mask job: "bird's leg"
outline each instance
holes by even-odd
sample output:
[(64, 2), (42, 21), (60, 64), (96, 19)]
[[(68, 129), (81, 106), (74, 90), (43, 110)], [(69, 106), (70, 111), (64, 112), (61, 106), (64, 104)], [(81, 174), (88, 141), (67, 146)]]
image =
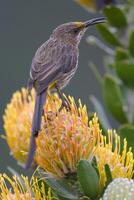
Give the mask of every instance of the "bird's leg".
[[(30, 102), (29, 99), (31, 96), (31, 90), (28, 89), (30, 88), (27, 88), (26, 93), (26, 99), (28, 104)], [(22, 102), (24, 102), (24, 100), (23, 95), (21, 96)]]
[(70, 110), (70, 108), (69, 104), (63, 95), (58, 87), (56, 87), (57, 91), (57, 92), (59, 96), (62, 101), (62, 104), (59, 110), (60, 112), (64, 106), (65, 107), (66, 107), (67, 110)]

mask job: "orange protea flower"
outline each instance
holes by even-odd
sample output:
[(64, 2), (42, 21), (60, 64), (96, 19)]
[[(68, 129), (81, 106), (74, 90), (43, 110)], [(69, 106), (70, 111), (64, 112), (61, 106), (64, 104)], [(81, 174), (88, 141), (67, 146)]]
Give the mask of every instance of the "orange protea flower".
[(58, 111), (61, 105), (61, 101), (57, 95), (49, 96), (47, 99), (48, 102), (45, 107), (45, 113), (43, 125), (41, 130), (36, 140), (37, 147), (35, 159), (37, 164), (43, 168), (47, 172), (53, 176), (59, 177), (63, 177), (69, 174), (76, 172), (76, 168), (77, 164), (80, 159), (88, 159), (92, 152), (94, 146), (95, 146), (98, 137), (100, 133), (97, 116), (95, 115), (91, 123), (89, 128), (88, 114), (86, 108), (86, 106), (82, 106), (81, 102), (79, 100), (79, 106), (77, 107), (73, 98), (71, 97), (67, 98), (65, 97), (69, 104), (70, 110), (71, 111), (67, 111), (64, 107), (60, 112)]
[(116, 4), (117, 2), (117, 0), (73, 0), (75, 1), (80, 5), (84, 7), (85, 8), (90, 11), (94, 11), (98, 10), (103, 9), (104, 6), (111, 4)]
[(34, 176), (29, 183), (28, 177), (22, 176), (19, 178), (15, 176), (14, 176), (11, 178), (10, 178), (5, 174), (0, 174), (0, 199), (3, 200), (32, 200), (30, 199), (39, 200), (52, 200), (51, 194), (51, 190), (49, 188), (48, 193), (47, 195), (45, 192), (45, 186), (44, 182), (41, 182), (39, 187), (38, 182), (38, 181)]
[(92, 11), (96, 10), (96, 4), (95, 0), (75, 0), (78, 4), (82, 6), (88, 10)]
[(30, 97), (27, 94), (27, 90), (23, 88), (21, 90), (14, 93), (10, 103), (8, 104), (6, 110), (5, 108), (4, 121), (4, 127), (6, 134), (6, 139), (9, 147), (11, 151), (11, 153), (14, 157), (16, 159), (21, 163), (25, 163), (26, 162), (27, 154), (24, 152), (28, 152), (29, 148), (30, 138), (31, 126), (33, 113), (34, 107), (35, 97), (35, 93), (33, 89)]
[[(70, 98), (65, 97), (69, 104), (70, 110), (64, 108), (60, 110), (62, 102), (58, 95), (54, 94), (55, 95), (48, 95), (46, 103), (44, 107), (44, 116), (42, 116), (42, 120), (41, 129), (38, 136), (36, 140), (37, 145), (37, 149), (35, 157), (35, 161), (38, 164), (48, 172), (61, 177), (68, 173), (72, 173), (75, 172), (77, 163), (81, 159), (88, 159), (89, 155), (90, 155), (100, 133), (98, 121), (96, 114), (89, 127), (88, 114), (85, 106), (82, 106), (80, 100), (78, 109), (73, 98), (69, 97)], [(32, 119), (35, 101), (35, 92), (36, 91), (32, 90), (31, 96), (27, 96), (27, 90), (23, 88), (20, 92), (18, 91), (14, 93), (10, 103), (7, 106), (4, 116), (4, 126), (6, 134), (6, 139), (12, 154), (18, 161), (24, 164), (26, 161), (29, 148), (31, 129)]]
[[(100, 185), (102, 189), (104, 188), (107, 180), (105, 172), (105, 164), (108, 164), (110, 168), (112, 175), (113, 178), (126, 178), (131, 179), (133, 174), (133, 170), (134, 162), (133, 154), (130, 147), (128, 151), (127, 150), (127, 142), (125, 138), (122, 152), (120, 152), (120, 138), (114, 130), (113, 134), (111, 130), (109, 130), (108, 133), (108, 141), (105, 140), (107, 140), (105, 136), (101, 136), (100, 139), (100, 144), (99, 142), (96, 149), (94, 152), (94, 156), (96, 156), (99, 171), (100, 175)], [(114, 140), (114, 144), (113, 145), (113, 140)], [(113, 149), (114, 147), (114, 151)]]

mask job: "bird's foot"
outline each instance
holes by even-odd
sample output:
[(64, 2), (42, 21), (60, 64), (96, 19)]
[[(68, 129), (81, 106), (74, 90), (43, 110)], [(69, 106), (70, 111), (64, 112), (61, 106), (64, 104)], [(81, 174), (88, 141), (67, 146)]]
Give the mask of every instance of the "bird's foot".
[(59, 107), (59, 112), (65, 107), (67, 111), (70, 111), (70, 106), (68, 101), (66, 100), (64, 99), (66, 98), (62, 99), (62, 103), (60, 109)]
[(70, 111), (70, 106), (69, 102), (64, 96), (61, 92), (59, 88), (57, 87), (56, 86), (57, 92), (59, 96), (62, 101), (61, 107), (59, 108), (59, 112), (65, 107), (67, 111)]

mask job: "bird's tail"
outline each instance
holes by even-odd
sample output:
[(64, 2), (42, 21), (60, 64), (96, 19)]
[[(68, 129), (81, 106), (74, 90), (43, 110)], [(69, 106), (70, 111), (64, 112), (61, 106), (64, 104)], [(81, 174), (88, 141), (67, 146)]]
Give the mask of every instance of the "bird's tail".
[(30, 146), (28, 156), (27, 162), (25, 168), (28, 169), (31, 165), (33, 161), (36, 148), (36, 144), (35, 139), (38, 135), (39, 129), (40, 131), (41, 122), (43, 111), (43, 107), (45, 103), (47, 94), (47, 89), (40, 94), (36, 96), (36, 99), (34, 111), (32, 124), (32, 128), (30, 142)]

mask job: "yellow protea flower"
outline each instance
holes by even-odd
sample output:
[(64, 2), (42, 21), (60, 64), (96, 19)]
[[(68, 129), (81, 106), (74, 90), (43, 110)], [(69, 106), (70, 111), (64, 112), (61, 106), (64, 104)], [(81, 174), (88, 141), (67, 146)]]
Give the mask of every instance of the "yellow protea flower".
[(96, 10), (96, 1), (94, 0), (75, 0), (78, 4), (91, 11), (94, 10)]
[(37, 164), (43, 168), (47, 172), (53, 176), (58, 177), (64, 177), (69, 174), (75, 173), (77, 164), (80, 159), (88, 159), (91, 154), (94, 147), (96, 143), (100, 133), (97, 116), (95, 115), (91, 123), (89, 128), (88, 114), (87, 111), (86, 106), (82, 106), (81, 102), (79, 100), (79, 106), (77, 107), (73, 98), (71, 97), (67, 98), (65, 97), (69, 104), (70, 110), (68, 111), (64, 107), (60, 112), (58, 111), (61, 105), (61, 101), (57, 95), (53, 96), (49, 96), (47, 99), (48, 102), (45, 107), (45, 113), (43, 125), (41, 130), (36, 140), (37, 147), (35, 159)]
[(32, 119), (34, 107), (35, 97), (35, 92), (33, 89), (31, 96), (28, 96), (27, 94), (27, 90), (24, 88), (22, 88), (21, 91), (18, 91), (14, 93), (10, 102), (5, 110), (4, 119), (4, 127), (6, 134), (6, 139), (9, 147), (11, 151), (11, 153), (14, 157), (16, 159), (21, 163), (25, 163), (26, 162), (27, 154), (24, 152), (28, 152), (29, 148), (30, 139), (31, 129)]
[[(87, 114), (86, 106), (82, 106), (81, 102), (79, 100), (79, 108), (75, 103), (74, 99), (71, 97), (65, 97), (69, 104), (70, 110), (64, 108), (60, 110), (62, 102), (58, 95), (54, 94), (55, 95), (48, 95), (46, 103), (44, 107), (44, 115), (42, 116), (42, 120), (41, 129), (38, 136), (36, 140), (37, 146), (35, 158), (35, 162), (38, 164), (48, 172), (58, 176), (62, 177), (69, 173), (72, 173), (76, 171), (76, 165), (80, 159), (88, 159), (89, 155), (91, 154), (92, 150), (96, 143), (98, 136), (99, 138), (100, 131), (97, 116), (96, 118), (96, 114), (89, 127), (88, 112)], [(15, 158), (17, 160), (22, 163), (25, 163), (27, 158), (29, 147), (31, 130), (33, 113), (35, 101), (35, 92), (33, 89), (30, 97), (27, 95), (27, 91), (24, 87), (22, 90), (14, 93), (10, 103), (7, 106), (4, 116), (4, 126), (6, 134), (6, 139), (12, 154)]]
[(34, 176), (29, 183), (28, 177), (22, 176), (19, 178), (15, 176), (14, 176), (11, 178), (10, 178), (5, 174), (0, 174), (0, 200), (32, 200), (30, 199), (39, 200), (52, 200), (51, 194), (51, 190), (49, 188), (47, 195), (45, 191), (45, 186), (44, 182), (41, 182), (39, 187), (38, 181)]
[(75, 1), (80, 5), (84, 7), (86, 9), (90, 11), (96, 11), (101, 9), (105, 6), (109, 4), (114, 4), (118, 2), (115, 0), (73, 0)]
[[(126, 178), (131, 179), (133, 174), (133, 169), (134, 163), (133, 152), (132, 154), (131, 149), (130, 147), (128, 151), (127, 148), (127, 142), (125, 138), (122, 152), (120, 154), (120, 138), (115, 131), (112, 134), (112, 130), (109, 130), (108, 133), (108, 142), (106, 138), (106, 137), (101, 135), (100, 140), (98, 143), (97, 147), (94, 152), (94, 156), (96, 157), (98, 165), (98, 167), (100, 175), (100, 187), (103, 189), (105, 186), (107, 180), (105, 170), (105, 165), (108, 164), (110, 168), (112, 175), (113, 179), (123, 177), (121, 178)], [(114, 151), (113, 149), (114, 147)]]

